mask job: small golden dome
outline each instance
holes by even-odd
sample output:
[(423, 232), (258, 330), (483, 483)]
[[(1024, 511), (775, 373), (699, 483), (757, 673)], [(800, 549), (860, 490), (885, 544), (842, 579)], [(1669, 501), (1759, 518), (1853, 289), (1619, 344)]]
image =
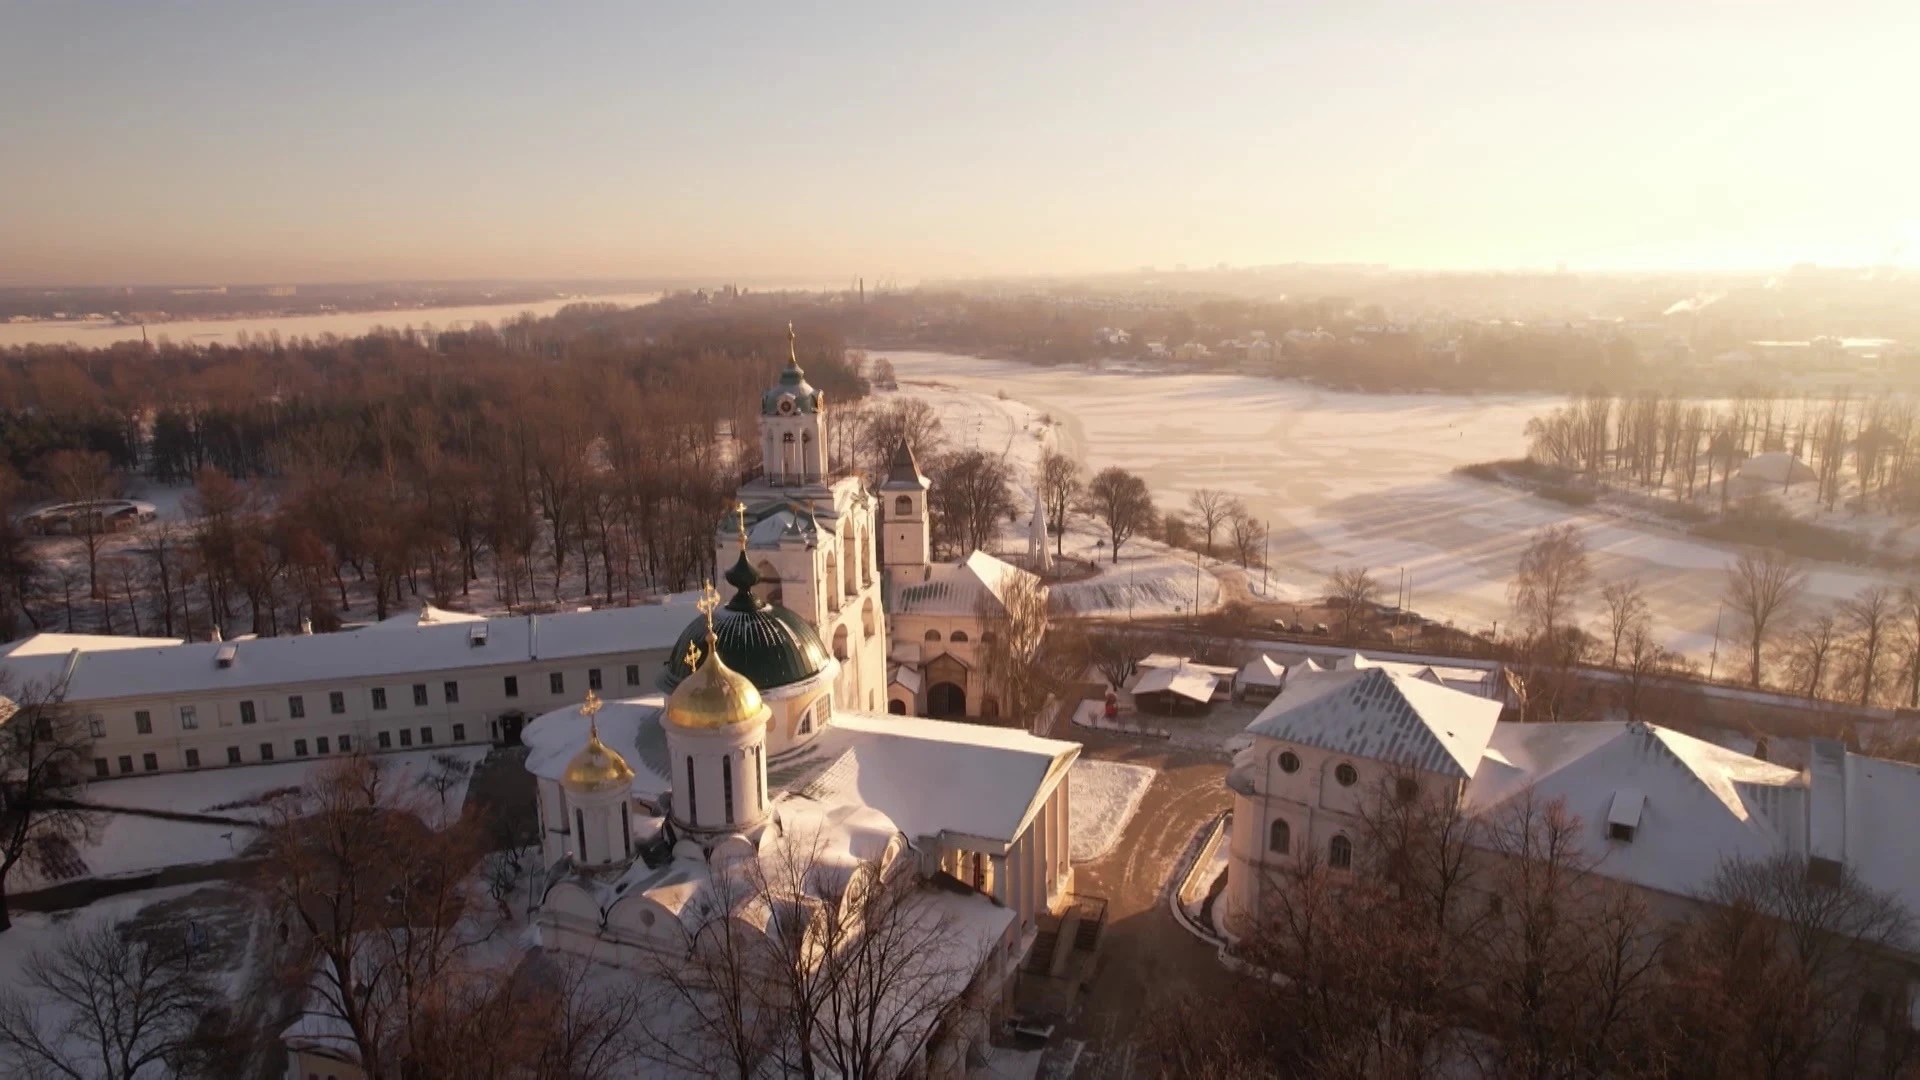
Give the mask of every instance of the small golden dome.
[(704, 661), (669, 694), (666, 709), (666, 721), (684, 728), (712, 729), (764, 721), (770, 712), (753, 683), (727, 666), (710, 638)]
[(602, 792), (631, 787), (635, 773), (622, 756), (601, 742), (597, 728), (597, 714), (603, 706), (597, 694), (590, 691), (579, 711), (589, 719), (589, 738), (586, 744), (569, 762), (563, 774), (562, 785), (568, 789), (587, 793)]

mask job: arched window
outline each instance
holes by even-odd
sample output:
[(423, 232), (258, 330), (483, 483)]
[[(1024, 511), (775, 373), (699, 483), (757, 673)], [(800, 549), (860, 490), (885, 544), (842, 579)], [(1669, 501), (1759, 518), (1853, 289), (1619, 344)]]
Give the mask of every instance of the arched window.
[(576, 829), (577, 835), (576, 840), (577, 854), (581, 862), (588, 862), (586, 842), (586, 832), (584, 826), (584, 813), (576, 807), (575, 812)]
[(948, 640), (955, 643), (967, 643), (969, 639), (965, 631), (957, 630), (950, 634)]
[(1358, 782), (1358, 773), (1353, 765), (1343, 762), (1336, 767), (1335, 776), (1338, 783), (1344, 787), (1351, 787)]
[(686, 758), (687, 791), (686, 819), (689, 825), (697, 825), (697, 806), (694, 758), (689, 754)]
[(913, 504), (910, 497), (904, 495), (896, 497), (894, 504), (894, 511), (897, 517), (911, 516), (913, 512)]
[(1277, 819), (1271, 823), (1269, 831), (1269, 847), (1270, 851), (1281, 854), (1287, 854), (1290, 850), (1290, 827), (1287, 821), (1281, 819)]
[(1334, 869), (1341, 870), (1350, 869), (1352, 862), (1352, 844), (1344, 835), (1337, 835), (1331, 839), (1329, 847), (1329, 866)]
[(980, 642), (983, 644), (991, 644), (996, 641), (997, 636), (994, 630), (983, 630), (980, 635)]
[(811, 709), (803, 715), (798, 728), (798, 734), (811, 734), (813, 721), (813, 714)]
[(725, 823), (730, 825), (734, 823), (733, 791), (733, 773), (730, 756), (722, 758), (722, 777), (723, 785), (724, 817)]
[(894, 715), (907, 715), (907, 705), (904, 701), (897, 699), (890, 699), (888, 707), (888, 713)]
[(929, 629), (924, 636), (925, 641), (932, 642), (937, 642), (941, 641), (941, 633), (936, 629)]
[(794, 434), (791, 432), (785, 432), (782, 437), (783, 444), (792, 444), (794, 441)]
[(849, 657), (848, 631), (846, 625), (842, 624), (836, 628), (833, 640), (833, 652), (836, 659), (845, 662)]

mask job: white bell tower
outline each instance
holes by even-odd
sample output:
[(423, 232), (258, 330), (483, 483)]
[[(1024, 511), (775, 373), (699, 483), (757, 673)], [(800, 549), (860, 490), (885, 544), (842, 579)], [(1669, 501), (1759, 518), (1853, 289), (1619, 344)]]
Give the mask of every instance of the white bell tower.
[(761, 431), (763, 469), (768, 482), (779, 485), (819, 484), (829, 473), (824, 424), (825, 395), (806, 382), (804, 373), (798, 364), (794, 331), (791, 322), (788, 327), (790, 358), (776, 385), (763, 393)]
[(914, 455), (903, 439), (894, 455), (885, 479), (879, 487), (883, 528), (883, 567), (889, 582), (896, 587), (921, 582), (931, 561), (928, 498), (930, 482), (919, 470)]

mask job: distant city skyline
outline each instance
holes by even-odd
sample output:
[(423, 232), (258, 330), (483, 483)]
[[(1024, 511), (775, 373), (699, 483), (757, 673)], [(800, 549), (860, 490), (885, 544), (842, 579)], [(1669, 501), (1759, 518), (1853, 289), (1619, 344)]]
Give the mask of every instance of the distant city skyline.
[(655, 277), (819, 281), (1120, 272), (1146, 267), (1374, 262), (1407, 269), (1764, 270), (1797, 264), (1920, 266), (1920, 143), (1909, 135), (1911, 87), (1898, 43), (1920, 40), (1920, 5), (1728, 3), (1276, 5), (833, 6), (830, 15), (772, 4), (671, 11), (650, 5), (0, 3), (0, 147), (0, 285)]

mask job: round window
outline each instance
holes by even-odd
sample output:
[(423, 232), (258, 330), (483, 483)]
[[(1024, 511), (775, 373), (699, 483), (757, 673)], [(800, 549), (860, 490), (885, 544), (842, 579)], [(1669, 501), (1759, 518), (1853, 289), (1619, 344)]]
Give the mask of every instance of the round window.
[(1278, 764), (1282, 771), (1289, 774), (1297, 772), (1301, 764), (1297, 755), (1291, 751), (1284, 751), (1279, 755)]
[(1335, 775), (1339, 784), (1344, 787), (1350, 787), (1357, 783), (1358, 779), (1357, 771), (1351, 764), (1343, 763), (1336, 767)]

